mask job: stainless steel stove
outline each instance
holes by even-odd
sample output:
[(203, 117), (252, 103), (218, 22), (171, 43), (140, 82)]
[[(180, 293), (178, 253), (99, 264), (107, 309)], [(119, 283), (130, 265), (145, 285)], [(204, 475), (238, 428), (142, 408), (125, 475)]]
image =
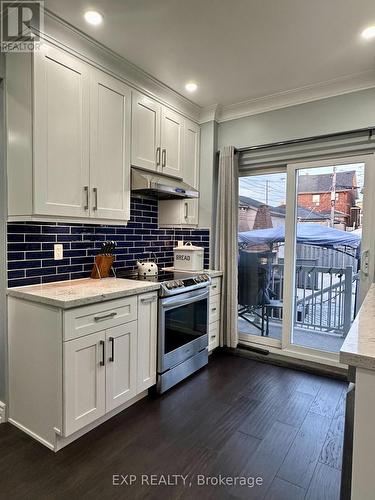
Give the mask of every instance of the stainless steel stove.
[(208, 363), (208, 304), (210, 277), (204, 273), (193, 274), (189, 273), (167, 273), (163, 272), (156, 276), (146, 277), (118, 275), (120, 277), (157, 282), (161, 283), (159, 294), (158, 319), (158, 346), (157, 375), (157, 391), (161, 394)]

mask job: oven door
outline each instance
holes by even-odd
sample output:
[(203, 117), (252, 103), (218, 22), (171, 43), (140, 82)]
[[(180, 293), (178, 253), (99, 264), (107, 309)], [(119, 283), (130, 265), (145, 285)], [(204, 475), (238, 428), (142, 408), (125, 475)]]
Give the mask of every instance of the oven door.
[(158, 356), (158, 372), (162, 373), (169, 369), (174, 367), (208, 346), (208, 288), (193, 291), (161, 299), (159, 303), (159, 323)]

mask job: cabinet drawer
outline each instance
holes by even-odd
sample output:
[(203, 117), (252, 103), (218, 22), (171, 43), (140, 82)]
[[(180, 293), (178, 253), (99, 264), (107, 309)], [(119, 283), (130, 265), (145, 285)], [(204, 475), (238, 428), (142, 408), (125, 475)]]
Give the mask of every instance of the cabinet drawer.
[(64, 341), (73, 339), (105, 329), (132, 321), (137, 319), (137, 296), (133, 296), (122, 299), (113, 300), (106, 302), (82, 307), (66, 311), (64, 314)]
[(216, 321), (216, 322), (210, 324), (209, 327), (209, 351), (210, 351), (219, 346), (219, 341), (220, 325), (220, 321)]
[(219, 277), (215, 277), (217, 278), (212, 278), (212, 280), (210, 288), (210, 294), (213, 296), (221, 293), (221, 278)]
[(220, 308), (221, 296), (219, 295), (213, 295), (215, 296), (210, 296), (209, 305), (209, 323), (217, 322), (220, 318)]

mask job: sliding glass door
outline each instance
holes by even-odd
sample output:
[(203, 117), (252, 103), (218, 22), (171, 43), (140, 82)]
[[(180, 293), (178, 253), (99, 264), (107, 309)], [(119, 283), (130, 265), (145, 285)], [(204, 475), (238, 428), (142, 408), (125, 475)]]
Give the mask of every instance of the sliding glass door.
[(263, 170), (239, 179), (239, 253), (238, 264), (239, 294), (238, 316), (240, 342), (256, 343), (314, 355), (337, 360), (340, 348), (348, 332), (373, 275), (372, 252), (374, 245), (370, 222), (372, 207), (371, 196), (368, 196), (368, 186), (374, 186), (374, 170), (369, 168), (373, 156), (335, 159), (299, 164), (291, 164), (284, 168)]
[(284, 254), (285, 244), (283, 239), (277, 239), (277, 234), (284, 231), (286, 214), (286, 168), (256, 171), (253, 175), (239, 178), (238, 235), (239, 250), (238, 271), (238, 319), (239, 329), (244, 339), (267, 345), (281, 346), (283, 315), (284, 270)]

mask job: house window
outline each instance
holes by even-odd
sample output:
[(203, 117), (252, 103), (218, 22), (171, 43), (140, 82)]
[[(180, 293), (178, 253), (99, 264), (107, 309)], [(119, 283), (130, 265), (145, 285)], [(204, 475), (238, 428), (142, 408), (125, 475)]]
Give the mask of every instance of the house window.
[(319, 205), (320, 203), (320, 194), (313, 194), (312, 197), (312, 201), (314, 205)]

